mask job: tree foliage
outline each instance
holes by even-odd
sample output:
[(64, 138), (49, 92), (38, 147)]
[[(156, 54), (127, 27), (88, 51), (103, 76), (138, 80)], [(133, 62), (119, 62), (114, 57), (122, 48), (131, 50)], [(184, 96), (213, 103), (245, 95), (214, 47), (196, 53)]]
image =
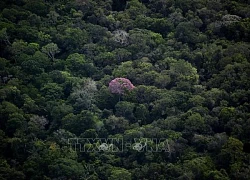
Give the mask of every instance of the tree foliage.
[(209, 179), (226, 180), (233, 179), (250, 180), (250, 102), (250, 6), (247, 0), (132, 0), (17, 0), (1, 0), (0, 6), (0, 179), (62, 180), (69, 179), (100, 179), (104, 180), (115, 179), (193, 179), (202, 180)]

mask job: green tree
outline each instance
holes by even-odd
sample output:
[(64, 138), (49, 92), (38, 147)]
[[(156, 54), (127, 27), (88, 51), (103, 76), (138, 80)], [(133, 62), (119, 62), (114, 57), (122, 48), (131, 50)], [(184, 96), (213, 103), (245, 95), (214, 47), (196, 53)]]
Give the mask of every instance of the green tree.
[(59, 36), (58, 35), (59, 42), (63, 48), (64, 48), (70, 52), (75, 53), (80, 52), (81, 48), (85, 45), (88, 39), (89, 38), (87, 33), (86, 30), (83, 29), (83, 30), (79, 28), (80, 27), (74, 28), (66, 27), (66, 29), (60, 33), (63, 35)]
[(9, 118), (11, 114), (18, 113), (22, 113), (22, 112), (17, 106), (12, 103), (5, 101), (3, 101), (0, 105), (0, 116), (2, 120), (1, 122), (0, 120), (0, 123), (1, 127), (5, 127), (6, 123), (5, 125), (6, 122)]
[(131, 56), (131, 52), (124, 48), (117, 48), (113, 51), (112, 51), (114, 54), (116, 61), (117, 64), (122, 62), (127, 61), (129, 60)]
[(114, 168), (111, 172), (111, 174), (108, 179), (110, 180), (114, 179), (121, 180), (131, 180), (132, 178), (131, 173), (127, 170), (123, 168)]
[(169, 72), (171, 79), (172, 82), (175, 83), (181, 82), (183, 81), (187, 81), (191, 84), (197, 84), (198, 82), (199, 75), (197, 73), (197, 69), (191, 65), (191, 64), (183, 60), (179, 60), (175, 62), (170, 64), (170, 68)]
[(62, 97), (63, 93), (62, 91), (63, 91), (62, 87), (55, 83), (46, 83), (41, 89), (42, 93), (44, 94), (45, 98), (49, 100), (53, 100), (58, 99)]
[(185, 122), (185, 130), (188, 132), (192, 133), (197, 132), (202, 133), (204, 128), (205, 128), (205, 122), (203, 117), (198, 113), (192, 113), (187, 119)]
[(128, 120), (123, 117), (117, 117), (113, 115), (110, 116), (106, 119), (104, 120), (104, 124), (107, 130), (112, 133), (114, 134), (119, 133), (121, 133), (124, 132), (127, 128), (128, 130), (129, 124)]
[(191, 22), (181, 22), (176, 28), (176, 32), (175, 34), (176, 38), (184, 43), (189, 43), (190, 45), (194, 45), (194, 44), (206, 41), (206, 35), (202, 34), (196, 26), (195, 28), (195, 23)]
[(14, 178), (15, 179), (19, 179), (21, 180), (24, 179), (22, 180), (26, 179), (24, 174), (23, 173), (23, 172), (15, 170), (15, 169), (10, 167), (10, 166), (5, 159), (1, 159), (0, 162), (0, 179), (3, 179), (10, 180)]
[[(234, 169), (235, 170), (239, 170), (244, 156), (243, 149), (243, 143), (239, 140), (235, 138), (231, 137), (230, 136), (228, 140), (226, 143), (222, 148), (220, 154), (218, 155), (220, 162), (221, 165), (226, 169), (227, 169), (230, 167)], [(234, 165), (237, 165), (235, 168)]]
[(72, 113), (69, 114), (65, 116), (62, 120), (62, 127), (66, 130), (79, 136), (82, 133), (86, 130), (89, 129), (94, 129), (95, 127), (95, 125), (99, 120), (98, 116), (94, 115), (95, 114), (91, 112), (86, 110), (84, 110), (79, 114), (75, 115)]
[(15, 132), (19, 130), (24, 131), (27, 124), (25, 117), (21, 114), (17, 113), (12, 113), (14, 114), (10, 114), (9, 117), (8, 121), (6, 123), (6, 132), (10, 135), (12, 136)]
[(133, 114), (135, 106), (133, 103), (132, 103), (124, 101), (122, 101), (118, 102), (115, 106), (115, 113), (117, 116), (121, 116), (126, 118), (127, 119), (131, 121), (134, 121), (134, 112)]
[(184, 168), (187, 168), (191, 170), (195, 177), (193, 178), (198, 179), (207, 179), (208, 173), (213, 170), (214, 170), (214, 165), (211, 158), (207, 157), (199, 157), (188, 161), (188, 159), (184, 164)]
[(142, 124), (145, 124), (149, 118), (149, 112), (147, 106), (146, 106), (143, 104), (139, 104), (135, 105), (135, 108), (134, 115), (137, 121)]
[(7, 45), (11, 45), (10, 40), (9, 42), (9, 38), (7, 34), (7, 28), (4, 28), (0, 30), (0, 41), (5, 43)]
[(74, 54), (70, 54), (67, 58), (65, 62), (65, 67), (69, 69), (71, 73), (75, 74), (79, 74), (77, 73), (84, 74), (80, 72), (84, 71), (81, 69), (85, 68), (82, 66), (86, 63), (85, 56), (83, 54), (75, 53)]
[(74, 180), (86, 177), (86, 174), (84, 173), (87, 173), (84, 168), (84, 166), (80, 163), (77, 162), (77, 161), (65, 158), (58, 158), (53, 164), (49, 165), (49, 167), (48, 168), (52, 178), (59, 178), (57, 179), (65, 178), (69, 178), (73, 180)]

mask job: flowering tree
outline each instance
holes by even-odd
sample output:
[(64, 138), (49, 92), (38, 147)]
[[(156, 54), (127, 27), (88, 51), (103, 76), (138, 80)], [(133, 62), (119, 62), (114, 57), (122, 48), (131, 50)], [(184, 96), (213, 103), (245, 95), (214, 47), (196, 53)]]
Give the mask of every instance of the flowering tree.
[(112, 80), (109, 84), (109, 89), (111, 92), (112, 93), (118, 94), (121, 95), (125, 93), (125, 91), (129, 91), (133, 89), (134, 87), (134, 85), (130, 82), (131, 81), (125, 78), (116, 78)]

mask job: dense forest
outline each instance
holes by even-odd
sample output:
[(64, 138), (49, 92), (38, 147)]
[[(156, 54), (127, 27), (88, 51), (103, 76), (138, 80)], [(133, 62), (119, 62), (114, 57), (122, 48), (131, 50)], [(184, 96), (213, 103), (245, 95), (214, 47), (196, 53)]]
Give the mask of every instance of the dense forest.
[(81, 179), (98, 180), (194, 180), (250, 180), (250, 0), (244, 0), (30, 0), (0, 0), (0, 180), (19, 180), (23, 179), (38, 180), (76, 180)]

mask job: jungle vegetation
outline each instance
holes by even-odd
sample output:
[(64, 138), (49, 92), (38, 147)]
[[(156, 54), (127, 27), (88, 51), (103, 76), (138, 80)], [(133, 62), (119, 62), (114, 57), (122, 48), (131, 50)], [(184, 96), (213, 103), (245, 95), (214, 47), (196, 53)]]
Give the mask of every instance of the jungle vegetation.
[[(115, 180), (227, 180), (231, 179), (250, 180), (250, 0), (0, 0), (0, 180), (64, 180), (68, 179)], [(122, 139), (124, 143), (151, 138), (167, 140), (147, 143), (148, 149), (139, 151), (130, 147), (117, 152), (96, 149), (99, 138), (110, 139), (114, 138)], [(94, 143), (82, 144), (88, 148), (92, 147), (92, 151), (82, 151), (78, 148), (73, 149), (68, 140), (78, 140), (90, 138)], [(129, 89), (120, 89), (120, 84), (114, 84), (115, 78), (124, 78), (128, 83)], [(157, 152), (149, 150), (155, 147), (160, 147)]]

